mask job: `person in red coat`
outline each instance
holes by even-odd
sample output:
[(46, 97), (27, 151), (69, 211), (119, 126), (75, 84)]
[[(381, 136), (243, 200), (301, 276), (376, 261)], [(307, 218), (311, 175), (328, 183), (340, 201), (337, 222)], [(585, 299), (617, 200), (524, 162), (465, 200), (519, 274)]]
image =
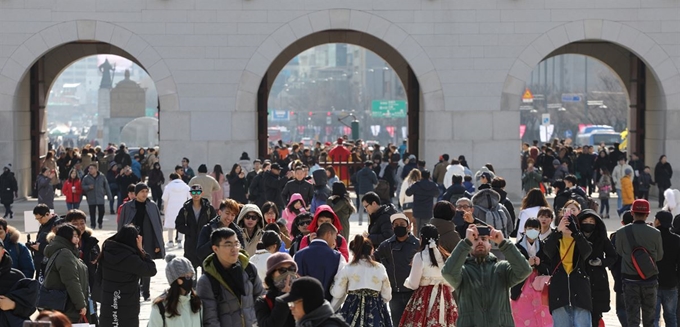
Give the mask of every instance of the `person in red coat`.
[(71, 169), (68, 179), (64, 181), (62, 188), (62, 192), (66, 198), (67, 211), (74, 209), (79, 209), (82, 200), (82, 196), (83, 190), (82, 191), (81, 181), (78, 176), (76, 169)]
[[(345, 163), (349, 162), (351, 156), (351, 152), (343, 146), (344, 140), (343, 138), (338, 138), (336, 146), (328, 152), (328, 158), (334, 163)], [(333, 166), (338, 173), (338, 178), (342, 181), (348, 186), (350, 182), (350, 176), (347, 164), (343, 165), (335, 164)]]

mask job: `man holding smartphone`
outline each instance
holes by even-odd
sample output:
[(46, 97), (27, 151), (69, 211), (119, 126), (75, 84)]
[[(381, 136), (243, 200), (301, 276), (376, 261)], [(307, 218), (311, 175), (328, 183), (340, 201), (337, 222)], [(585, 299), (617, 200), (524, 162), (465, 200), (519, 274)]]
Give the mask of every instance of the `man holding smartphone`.
[[(518, 249), (510, 240), (506, 240), (502, 232), (489, 226), (469, 224), (464, 240), (460, 241), (442, 268), (442, 275), (456, 291), (458, 295), (458, 311), (468, 313), (459, 317), (457, 324), (461, 326), (510, 326), (514, 325), (508, 294), (511, 287), (525, 280), (533, 269)], [(495, 243), (507, 260), (499, 260), (491, 251), (491, 242)]]

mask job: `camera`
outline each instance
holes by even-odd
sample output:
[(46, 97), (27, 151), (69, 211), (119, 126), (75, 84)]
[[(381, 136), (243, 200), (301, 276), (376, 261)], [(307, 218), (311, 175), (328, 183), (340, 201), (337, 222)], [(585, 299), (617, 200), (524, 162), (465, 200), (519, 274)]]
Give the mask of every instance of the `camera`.
[(477, 229), (480, 237), (481, 236), (489, 236), (490, 234), (491, 229), (487, 226), (478, 226)]

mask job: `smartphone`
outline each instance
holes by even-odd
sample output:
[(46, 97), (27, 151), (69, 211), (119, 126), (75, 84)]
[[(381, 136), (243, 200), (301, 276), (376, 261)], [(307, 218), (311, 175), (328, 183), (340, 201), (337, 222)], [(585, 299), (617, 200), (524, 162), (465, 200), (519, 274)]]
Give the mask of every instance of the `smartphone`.
[(466, 224), (465, 220), (464, 219), (464, 211), (456, 211), (453, 220), (454, 225), (458, 226), (462, 226)]
[(489, 236), (490, 234), (491, 229), (487, 226), (477, 226), (477, 231), (478, 229), (479, 236)]

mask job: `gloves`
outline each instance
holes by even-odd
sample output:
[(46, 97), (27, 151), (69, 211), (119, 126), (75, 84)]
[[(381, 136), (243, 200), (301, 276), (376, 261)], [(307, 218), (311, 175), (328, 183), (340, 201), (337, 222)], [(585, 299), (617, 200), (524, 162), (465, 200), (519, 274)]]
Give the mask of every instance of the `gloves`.
[(569, 217), (569, 221), (570, 223), (567, 227), (572, 233), (573, 234), (577, 234), (579, 231), (576, 225), (576, 223), (573, 215)]
[(589, 265), (594, 266), (600, 266), (602, 265), (602, 261), (598, 258), (596, 258), (588, 261)]

